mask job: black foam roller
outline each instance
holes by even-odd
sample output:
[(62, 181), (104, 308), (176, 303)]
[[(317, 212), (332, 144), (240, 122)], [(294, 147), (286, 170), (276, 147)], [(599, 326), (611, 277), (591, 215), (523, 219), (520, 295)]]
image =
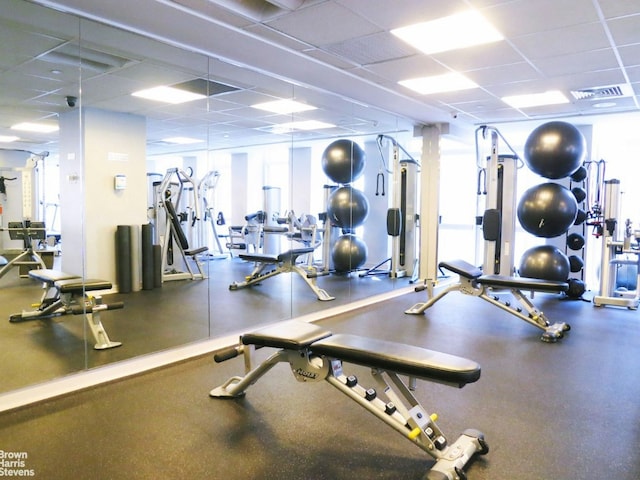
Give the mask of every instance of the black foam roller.
[(142, 250), (142, 290), (150, 290), (154, 288), (154, 269), (153, 246), (153, 226), (150, 224), (144, 224), (141, 228)]
[(130, 293), (132, 289), (131, 268), (131, 227), (126, 225), (118, 225), (116, 235), (116, 273), (119, 293)]
[(153, 286), (157, 288), (162, 287), (162, 271), (163, 267), (162, 260), (162, 245), (153, 245)]

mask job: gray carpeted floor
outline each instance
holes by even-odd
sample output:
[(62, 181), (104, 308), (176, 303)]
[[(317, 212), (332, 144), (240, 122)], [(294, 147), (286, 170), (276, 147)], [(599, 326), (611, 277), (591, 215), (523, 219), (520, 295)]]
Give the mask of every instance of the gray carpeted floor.
[[(240, 358), (217, 365), (208, 356), (0, 416), (0, 451), (26, 453), (25, 467), (42, 479), (90, 478), (95, 479), (351, 479), (421, 479), (432, 462), (430, 457), (327, 384), (297, 384), (286, 365), (280, 365), (250, 389), (243, 400), (209, 399), (209, 390), (243, 369)], [(491, 451), (473, 462), (467, 470), (469, 480), (604, 479), (635, 480), (640, 470), (640, 380), (640, 313), (620, 308), (597, 308), (584, 301), (561, 301), (555, 296), (536, 295), (535, 301), (554, 320), (570, 321), (573, 330), (557, 344), (542, 343), (537, 329), (476, 298), (451, 293), (421, 316), (405, 316), (402, 311), (424, 297), (415, 293), (321, 323), (335, 332), (347, 332), (414, 344), (474, 359), (483, 366), (481, 380), (460, 389), (419, 381), (416, 395), (427, 409), (439, 413), (438, 423), (451, 440), (469, 426), (484, 431)], [(366, 387), (367, 369), (355, 367), (344, 370), (355, 373)]]

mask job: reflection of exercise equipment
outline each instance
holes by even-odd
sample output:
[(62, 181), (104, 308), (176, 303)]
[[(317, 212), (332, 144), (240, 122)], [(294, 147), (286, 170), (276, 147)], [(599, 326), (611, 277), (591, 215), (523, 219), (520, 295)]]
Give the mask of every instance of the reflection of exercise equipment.
[(102, 303), (102, 297), (86, 293), (102, 290), (108, 290), (112, 288), (112, 284), (108, 281), (92, 279), (84, 279), (78, 276), (48, 269), (30, 270), (29, 276), (43, 283), (44, 293), (36, 310), (10, 315), (10, 322), (14, 323), (32, 320), (45, 319), (69, 314), (84, 315), (95, 341), (94, 348), (98, 350), (113, 348), (120, 346), (122, 342), (115, 342), (110, 340), (101, 322), (100, 311), (120, 309), (124, 306), (122, 302), (116, 302), (108, 304)]
[[(210, 396), (216, 398), (234, 398), (243, 397), (247, 389), (278, 363), (289, 363), (296, 379), (301, 382), (315, 382), (326, 381), (436, 460), (425, 478), (442, 480), (466, 478), (463, 469), (475, 454), (487, 454), (488, 447), (483, 434), (476, 430), (468, 429), (454, 442), (450, 444), (442, 431), (436, 424), (437, 414), (429, 414), (410, 391), (416, 378), (460, 388), (479, 379), (481, 370), (478, 364), (470, 360), (409, 345), (346, 334), (335, 334), (316, 325), (294, 321), (289, 321), (242, 335), (240, 345), (215, 355), (216, 361), (222, 361), (244, 353), (246, 372), (244, 377), (232, 377), (227, 382), (211, 391)], [(378, 389), (362, 387), (355, 376), (343, 372), (343, 361), (371, 368), (371, 373)], [(278, 349), (266, 361), (252, 369), (252, 351), (260, 346)], [(399, 375), (407, 375), (410, 379), (407, 385)]]
[[(313, 291), (319, 300), (324, 301), (328, 301), (336, 299), (324, 290), (318, 287), (316, 283), (317, 276), (315, 266), (304, 268), (297, 264), (298, 257), (313, 253), (314, 247), (305, 247), (307, 248), (293, 249), (278, 255), (261, 254), (257, 253), (252, 254), (248, 253), (239, 255), (240, 258), (246, 261), (255, 262), (255, 266), (251, 274), (247, 276), (243, 282), (234, 282), (229, 287), (230, 290), (236, 290), (256, 285), (267, 279), (283, 273), (297, 273)], [(272, 268), (269, 272), (263, 273), (266, 268)]]
[[(636, 310), (640, 303), (640, 239), (632, 232), (630, 222), (628, 223), (621, 240), (620, 229), (617, 224), (620, 213), (619, 199), (620, 195), (620, 181), (616, 179), (604, 181), (604, 202), (603, 206), (604, 220), (604, 228), (602, 232), (602, 253), (600, 271), (600, 285), (599, 294), (593, 297), (594, 306), (616, 306), (625, 307)], [(617, 286), (618, 273), (621, 269), (635, 266), (637, 279), (635, 283), (635, 288), (631, 290)]]
[[(439, 266), (460, 275), (459, 283), (447, 287), (424, 303), (419, 303), (404, 312), (408, 314), (423, 314), (425, 310), (449, 293), (455, 291), (478, 297), (506, 311), (532, 325), (543, 330), (542, 340), (546, 342), (554, 342), (563, 337), (564, 332), (571, 330), (567, 323), (556, 323), (551, 325), (542, 311), (538, 310), (528, 298), (521, 291), (560, 293), (567, 291), (569, 286), (566, 282), (561, 282), (519, 277), (496, 275), (484, 275), (481, 270), (462, 260), (457, 260), (449, 262), (441, 262)], [(521, 305), (527, 314), (522, 313), (522, 308), (512, 308), (509, 302), (502, 302), (495, 296), (490, 295), (492, 289), (508, 289), (512, 295)]]
[[(476, 224), (482, 227), (482, 238), (484, 242), (483, 259), (483, 271), (488, 274), (496, 274), (506, 276), (514, 275), (514, 257), (516, 206), (517, 170), (522, 167), (522, 161), (518, 155), (495, 127), (487, 126), (480, 126), (476, 131), (476, 161), (478, 169), (478, 203)], [(486, 138), (490, 132), (490, 155), (485, 159), (480, 149), (479, 137)], [(512, 154), (499, 154), (499, 140), (502, 140)], [(484, 206), (480, 201), (485, 198)]]
[[(360, 276), (386, 274), (393, 278), (410, 276), (414, 282), (418, 277), (417, 233), (419, 216), (417, 212), (418, 193), (419, 163), (392, 137), (385, 135), (378, 135), (377, 142), (383, 166), (378, 174), (376, 181), (376, 194), (385, 195), (384, 186), (384, 171), (391, 174), (393, 179), (392, 198), (387, 213), (387, 233), (391, 238), (391, 256), (365, 272)], [(382, 144), (385, 139), (391, 142), (393, 151), (390, 171), (386, 165)], [(382, 270), (381, 266), (389, 263), (389, 270)], [(399, 158), (402, 152), (406, 158)], [(380, 192), (380, 182), (383, 186)]]
[[(196, 194), (197, 188), (192, 177), (185, 172), (177, 168), (173, 168), (168, 170), (156, 193), (160, 197), (156, 201), (156, 234), (159, 234), (159, 223), (164, 219), (165, 225), (164, 235), (160, 240), (162, 247), (162, 281), (189, 279), (193, 280), (206, 278), (199, 255), (207, 251), (209, 247), (203, 246), (191, 249), (186, 234), (181, 225), (181, 220), (187, 221), (187, 230), (191, 233), (194, 223), (200, 221), (200, 206)], [(182, 216), (176, 212), (176, 206), (180, 204), (185, 192), (192, 197), (185, 199), (189, 206), (187, 210), (192, 212)], [(175, 269), (174, 262), (174, 253), (177, 248), (187, 272), (181, 272)], [(192, 263), (196, 266), (198, 272), (193, 272)], [(161, 211), (164, 215), (160, 216)]]
[[(323, 253), (326, 271), (334, 270), (339, 273), (348, 273), (358, 269), (365, 263), (367, 254), (366, 247), (363, 241), (354, 242), (355, 229), (363, 224), (369, 213), (369, 204), (367, 198), (362, 192), (350, 185), (359, 178), (364, 171), (366, 159), (365, 153), (359, 145), (351, 140), (341, 139), (333, 142), (325, 148), (322, 157), (322, 166), (324, 173), (333, 181), (343, 185), (336, 187), (325, 187), (325, 195), (327, 195), (324, 235), (323, 241), (327, 248)], [(342, 237), (335, 238), (337, 229), (341, 229)], [(350, 248), (343, 248), (348, 243)], [(327, 265), (329, 260), (333, 261)]]
[(0, 269), (0, 278), (2, 278), (9, 270), (15, 266), (25, 266), (45, 269), (46, 266), (43, 260), (33, 246), (33, 240), (43, 241), (46, 236), (46, 230), (44, 222), (33, 222), (26, 220), (22, 222), (8, 222), (8, 228), (0, 228), (0, 231), (8, 231), (9, 235), (12, 240), (23, 240), (24, 250)]
[[(197, 188), (197, 197), (202, 203), (203, 208), (204, 220), (208, 222), (211, 227), (211, 232), (213, 237), (214, 251), (209, 254), (210, 257), (217, 258), (224, 258), (226, 255), (222, 247), (217, 229), (216, 223), (218, 219), (215, 214), (214, 207), (214, 195), (216, 187), (221, 174), (217, 171), (209, 171), (199, 182)], [(199, 245), (208, 245), (204, 228), (199, 228)]]

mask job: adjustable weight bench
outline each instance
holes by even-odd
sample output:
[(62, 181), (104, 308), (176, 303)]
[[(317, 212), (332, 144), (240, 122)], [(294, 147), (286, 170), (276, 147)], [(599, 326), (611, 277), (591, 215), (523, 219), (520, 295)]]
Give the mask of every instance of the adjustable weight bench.
[[(437, 414), (428, 414), (411, 392), (416, 378), (450, 385), (460, 388), (479, 379), (481, 370), (477, 363), (467, 359), (414, 346), (348, 334), (335, 334), (317, 325), (291, 320), (241, 335), (239, 345), (218, 352), (213, 356), (218, 363), (243, 353), (245, 360), (245, 375), (232, 377), (220, 386), (211, 390), (210, 396), (217, 398), (235, 398), (244, 396), (246, 390), (278, 363), (285, 362), (290, 364), (294, 377), (301, 382), (315, 382), (326, 381), (437, 460), (425, 477), (429, 480), (455, 480), (467, 478), (463, 469), (475, 453), (484, 454), (489, 451), (482, 432), (472, 429), (467, 430), (451, 445), (436, 423)], [(343, 361), (371, 368), (371, 374), (379, 389), (362, 387), (355, 376), (343, 372)], [(270, 347), (278, 350), (254, 369), (252, 366), (252, 354), (255, 348)], [(409, 380), (406, 384), (399, 375), (407, 375)]]
[(113, 348), (120, 346), (122, 342), (115, 342), (110, 340), (100, 318), (100, 311), (124, 308), (124, 302), (102, 303), (102, 297), (88, 294), (89, 292), (112, 289), (112, 285), (109, 281), (93, 279), (87, 279), (71, 274), (49, 269), (29, 270), (30, 277), (41, 282), (45, 291), (36, 309), (11, 315), (9, 320), (13, 323), (48, 318), (70, 314), (79, 315), (84, 314), (95, 341), (94, 348), (98, 350)]
[[(334, 300), (335, 298), (322, 289), (318, 287), (316, 282), (317, 274), (313, 269), (309, 270), (303, 268), (296, 263), (299, 256), (309, 254), (314, 251), (314, 247), (306, 247), (290, 250), (277, 255), (273, 255), (253, 253), (247, 253), (238, 255), (242, 260), (255, 262), (255, 266), (251, 274), (247, 276), (243, 282), (234, 282), (229, 287), (230, 290), (236, 290), (258, 284), (271, 277), (284, 273), (294, 272), (298, 274), (314, 292), (319, 300), (324, 301)], [(270, 271), (263, 273), (267, 267), (273, 267)]]
[[(563, 322), (551, 325), (544, 313), (535, 307), (530, 299), (525, 296), (522, 291), (557, 293), (566, 292), (569, 287), (568, 283), (530, 278), (495, 275), (484, 275), (480, 269), (462, 260), (456, 260), (447, 262), (440, 262), (438, 266), (459, 275), (459, 282), (447, 287), (424, 303), (418, 303), (404, 312), (408, 314), (423, 314), (425, 310), (449, 293), (455, 291), (478, 297), (512, 314), (530, 324), (544, 331), (541, 338), (544, 342), (554, 342), (563, 337), (565, 332), (570, 331), (570, 325)], [(520, 303), (521, 307), (512, 307), (509, 302), (500, 302), (498, 295), (489, 295), (492, 290), (506, 290)], [(527, 314), (523, 314), (524, 307)]]

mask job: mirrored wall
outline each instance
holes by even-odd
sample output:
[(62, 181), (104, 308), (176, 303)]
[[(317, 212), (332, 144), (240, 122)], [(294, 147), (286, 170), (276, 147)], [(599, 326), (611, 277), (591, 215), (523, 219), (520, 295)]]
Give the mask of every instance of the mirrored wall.
[[(0, 294), (1, 393), (77, 372), (294, 317), (311, 315), (408, 285), (415, 268), (415, 250), (401, 264), (391, 260), (392, 240), (387, 231), (387, 209), (393, 204), (394, 178), (402, 164), (414, 181), (417, 177), (420, 142), (414, 148), (410, 123), (369, 106), (341, 99), (259, 72), (115, 28), (19, 0), (10, 0), (11, 6), (2, 14), (0, 87), (6, 100), (0, 111), (0, 228), (1, 275)], [(17, 130), (14, 125), (27, 122), (55, 127), (51, 132)], [(156, 98), (168, 88), (183, 98)], [(410, 203), (417, 199), (417, 187), (409, 191)]]

